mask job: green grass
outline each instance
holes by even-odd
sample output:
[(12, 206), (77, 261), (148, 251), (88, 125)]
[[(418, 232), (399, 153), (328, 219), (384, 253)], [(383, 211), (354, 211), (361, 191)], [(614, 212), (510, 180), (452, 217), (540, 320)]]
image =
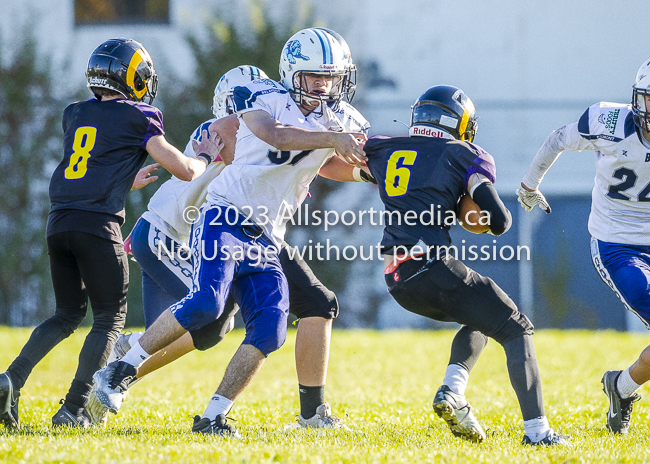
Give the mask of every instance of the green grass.
[[(0, 425), (0, 462), (19, 463), (55, 462), (60, 463), (83, 462), (128, 463), (132, 462), (325, 463), (380, 463), (551, 462), (574, 463), (620, 462), (650, 462), (650, 406), (644, 399), (636, 405), (629, 436), (613, 437), (604, 428), (607, 403), (599, 382), (604, 370), (627, 367), (647, 343), (647, 336), (608, 332), (574, 331), (541, 331), (534, 336), (543, 382), (547, 414), (554, 429), (572, 436), (570, 447), (543, 449), (520, 446), (523, 430), (516, 399), (508, 380), (503, 350), (492, 340), (471, 375), (467, 395), (488, 433), (488, 440), (480, 446), (454, 438), (443, 422), (432, 413), (431, 401), (444, 375), (453, 331), (334, 331), (326, 395), (335, 412), (357, 432), (284, 431), (284, 426), (292, 421), (299, 410), (293, 352), (295, 332), (291, 330), (284, 348), (270, 356), (262, 370), (230, 413), (244, 440), (192, 435), (190, 415), (201, 414), (244, 334), (237, 329), (219, 346), (205, 353), (193, 353), (135, 385), (119, 416), (110, 416), (108, 428), (85, 431), (53, 431), (48, 425), (71, 381), (85, 332), (76, 334), (61, 344), (36, 368), (22, 392), (21, 409), (22, 430), (9, 433)], [(0, 370), (9, 364), (29, 335), (29, 330), (0, 328)]]

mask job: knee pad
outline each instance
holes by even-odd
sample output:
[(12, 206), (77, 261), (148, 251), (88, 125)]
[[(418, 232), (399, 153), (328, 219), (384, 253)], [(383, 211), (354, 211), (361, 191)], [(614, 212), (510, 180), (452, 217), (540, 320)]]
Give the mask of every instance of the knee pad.
[(201, 291), (191, 293), (177, 303), (171, 306), (170, 309), (181, 326), (189, 331), (196, 330), (216, 320), (220, 315), (224, 306), (224, 302), (213, 289), (209, 288)]
[[(93, 314), (93, 330), (105, 331), (110, 336), (115, 339), (119, 333), (124, 327), (126, 319), (126, 312), (122, 311), (115, 313), (105, 311), (104, 311)], [(113, 336), (109, 334), (114, 334)]]
[(534, 332), (534, 327), (531, 321), (523, 314), (517, 311), (513, 313), (503, 326), (491, 337), (502, 345), (503, 345), (516, 338), (525, 335), (532, 335)]
[(291, 288), (289, 296), (290, 304), (290, 313), (300, 319), (311, 317), (320, 317), (326, 319), (334, 319), (338, 317), (339, 313), (339, 304), (335, 293), (323, 286), (315, 286), (313, 287), (303, 288), (297, 289)]
[(224, 317), (225, 313), (216, 320), (199, 329), (190, 331), (194, 347), (200, 351), (204, 351), (215, 346), (222, 341), (227, 333), (232, 329), (231, 322), (233, 321), (232, 316), (228, 318)]
[(52, 318), (52, 322), (59, 326), (63, 333), (66, 338), (70, 336), (81, 324), (85, 316), (86, 311), (84, 307), (83, 311), (64, 311), (57, 309), (56, 313)]
[(254, 320), (247, 322), (246, 328), (247, 332), (243, 344), (249, 344), (255, 347), (259, 350), (266, 356), (280, 348), (286, 340), (287, 330), (287, 314), (276, 310), (262, 310)]

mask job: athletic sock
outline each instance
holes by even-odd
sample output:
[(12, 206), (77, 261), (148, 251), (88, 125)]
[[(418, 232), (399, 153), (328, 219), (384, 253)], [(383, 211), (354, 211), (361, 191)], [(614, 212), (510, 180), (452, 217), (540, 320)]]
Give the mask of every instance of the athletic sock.
[(325, 386), (304, 386), (299, 384), (299, 393), (301, 409), (301, 415), (304, 419), (308, 419), (314, 416), (318, 407), (325, 403)]
[(616, 382), (616, 388), (621, 398), (624, 399), (631, 397), (642, 386), (635, 382), (631, 377), (628, 368), (620, 373)]
[(34, 366), (26, 357), (18, 356), (12, 363), (7, 370), (12, 382), (13, 386), (15, 390), (20, 390), (24, 385)]
[(69, 390), (65, 398), (64, 404), (69, 411), (75, 416), (79, 416), (88, 403), (88, 401), (92, 387), (92, 385), (78, 380), (74, 379)]
[(533, 443), (540, 441), (547, 437), (550, 430), (550, 427), (547, 418), (544, 416), (542, 416), (537, 418), (528, 420), (523, 422), (525, 431), (525, 435), (528, 436)]
[(149, 354), (143, 349), (138, 340), (131, 348), (121, 360), (122, 361), (135, 367), (138, 368), (152, 355)]
[(449, 364), (446, 370), (443, 384), (449, 387), (452, 392), (462, 395), (464, 395), (469, 378), (469, 372), (463, 367), (458, 364)]
[(234, 404), (231, 400), (221, 395), (215, 393), (210, 400), (202, 417), (203, 418), (207, 418), (211, 420), (215, 420), (217, 416), (222, 414), (227, 415), (233, 406)]

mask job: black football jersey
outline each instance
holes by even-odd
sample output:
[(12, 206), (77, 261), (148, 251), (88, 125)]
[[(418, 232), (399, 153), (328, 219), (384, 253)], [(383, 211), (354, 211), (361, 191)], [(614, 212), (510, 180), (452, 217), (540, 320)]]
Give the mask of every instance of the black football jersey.
[[(126, 196), (133, 183), (135, 176), (147, 158), (146, 145), (151, 137), (164, 134), (161, 112), (156, 108), (143, 103), (121, 100), (100, 101), (93, 99), (87, 101), (74, 103), (68, 106), (63, 113), (64, 147), (64, 158), (55, 170), (51, 178), (49, 192), (51, 203), (51, 215), (61, 210), (78, 210), (113, 216), (119, 224), (123, 224)], [(79, 230), (70, 225), (62, 227), (67, 230)], [(60, 222), (58, 228), (62, 229)]]
[(384, 224), (385, 228), (381, 244), (383, 252), (391, 252), (395, 246), (413, 246), (421, 240), (428, 246), (439, 245), (448, 246), (451, 242), (449, 234), (451, 211), (455, 213), (458, 200), (467, 190), (467, 184), (471, 174), (480, 173), (495, 182), (496, 170), (493, 157), (475, 144), (443, 138), (417, 137), (386, 138), (377, 137), (367, 141), (364, 148), (368, 158), (368, 167), (378, 183), (381, 198), (385, 206)]

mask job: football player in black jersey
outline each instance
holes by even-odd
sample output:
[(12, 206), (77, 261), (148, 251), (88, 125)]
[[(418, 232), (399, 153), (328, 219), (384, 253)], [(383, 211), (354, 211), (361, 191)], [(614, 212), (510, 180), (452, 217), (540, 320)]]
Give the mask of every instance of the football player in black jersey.
[(506, 232), (511, 224), (511, 215), (494, 189), (495, 167), (493, 157), (472, 142), (477, 128), (474, 105), (462, 90), (452, 86), (441, 85), (430, 88), (418, 98), (412, 109), (410, 137), (392, 138), (372, 138), (364, 145), (369, 169), (378, 182), (381, 199), (392, 219), (386, 222), (381, 246), (385, 259), (385, 279), (390, 293), (401, 306), (414, 313), (436, 320), (463, 323), (453, 342), (451, 356), (443, 384), (435, 395), (433, 406), (436, 413), (447, 422), (453, 434), (477, 442), (484, 441), (485, 434), (464, 395), (470, 372), (490, 336), (504, 347), (510, 379), (519, 401), (525, 428), (524, 443), (549, 445), (564, 444), (565, 440), (550, 428), (544, 410), (540, 376), (532, 340), (533, 326), (526, 316), (520, 313), (512, 300), (490, 279), (479, 274), (447, 253), (451, 241), (445, 219), (454, 213), (462, 195), (470, 195), (481, 210), (489, 213), (489, 231), (496, 236)]
[(89, 419), (85, 411), (92, 384), (92, 374), (104, 365), (114, 342), (125, 323), (128, 265), (120, 228), (124, 221), (125, 198), (148, 154), (177, 177), (188, 180), (198, 177), (217, 156), (221, 146), (217, 137), (206, 137), (196, 148), (197, 158), (187, 158), (165, 140), (161, 111), (150, 105), (156, 95), (157, 79), (151, 58), (141, 44), (129, 39), (111, 39), (101, 44), (90, 56), (86, 73), (87, 85), (95, 98), (69, 105), (63, 112), (64, 157), (52, 175), (49, 191), (51, 204), (46, 233), (56, 304), (55, 314), (36, 328), (18, 356), (5, 373), (0, 374), (0, 421), (7, 427), (19, 427), (18, 403), (20, 391), (34, 367), (54, 346), (74, 332), (85, 316), (89, 298), (94, 318), (93, 325), (80, 352), (78, 369), (61, 407), (52, 419), (53, 426), (88, 427)]

